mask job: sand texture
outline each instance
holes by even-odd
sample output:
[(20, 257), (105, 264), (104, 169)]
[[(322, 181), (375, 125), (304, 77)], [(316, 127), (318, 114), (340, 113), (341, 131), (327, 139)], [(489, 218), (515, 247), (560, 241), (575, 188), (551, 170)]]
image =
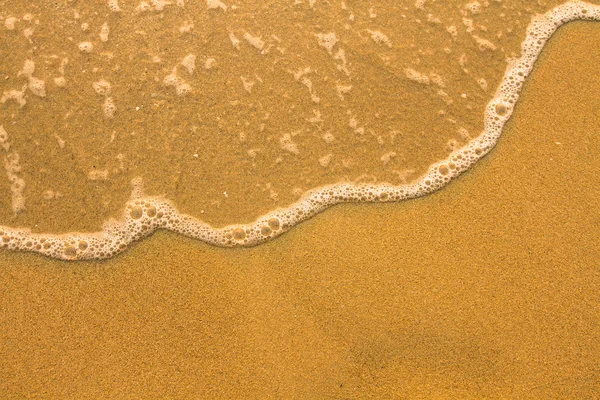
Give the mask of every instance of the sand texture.
[(94, 262), (62, 262), (27, 253), (0, 252), (0, 388), (3, 398), (526, 398), (600, 398), (600, 276), (599, 272), (600, 246), (600, 74), (600, 25), (578, 21), (560, 29), (544, 50), (497, 147), (473, 169), (436, 194), (400, 203), (335, 206), (267, 244), (247, 249), (221, 249), (165, 232), (158, 232), (112, 260)]

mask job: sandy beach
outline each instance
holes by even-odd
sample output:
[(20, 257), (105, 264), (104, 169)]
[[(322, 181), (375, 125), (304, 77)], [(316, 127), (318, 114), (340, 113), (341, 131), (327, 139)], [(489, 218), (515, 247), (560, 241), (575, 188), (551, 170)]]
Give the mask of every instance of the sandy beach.
[(395, 204), (337, 205), (271, 242), (249, 249), (220, 249), (166, 232), (158, 232), (115, 258), (99, 262), (62, 262), (27, 253), (0, 251), (0, 392), (3, 398), (500, 398), (596, 398), (600, 396), (600, 309), (598, 261), (600, 257), (600, 126), (599, 23), (572, 23), (558, 31), (543, 53), (495, 150), (467, 173), (434, 195)]

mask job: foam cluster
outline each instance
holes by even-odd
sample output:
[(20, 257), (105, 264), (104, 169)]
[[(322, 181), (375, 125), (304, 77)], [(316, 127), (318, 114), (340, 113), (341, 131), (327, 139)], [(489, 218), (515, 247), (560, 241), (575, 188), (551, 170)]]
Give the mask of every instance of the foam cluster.
[(0, 125), (0, 148), (7, 154), (4, 158), (4, 166), (6, 173), (6, 175), (10, 183), (11, 201), (11, 205), (13, 212), (15, 215), (25, 210), (25, 203), (24, 190), (26, 185), (25, 182), (20, 175), (21, 169), (20, 160), (20, 156), (15, 150), (11, 150), (11, 145), (9, 141), (8, 134), (2, 125)]
[[(165, 229), (219, 246), (228, 247), (256, 245), (278, 236), (299, 223), (336, 204), (350, 202), (393, 202), (423, 196), (440, 189), (471, 167), (494, 147), (513, 111), (523, 85), (547, 41), (560, 26), (573, 20), (591, 20), (600, 21), (600, 7), (580, 1), (571, 1), (533, 19), (527, 30), (520, 58), (509, 61), (503, 80), (485, 110), (483, 132), (463, 147), (455, 150), (445, 159), (432, 165), (424, 175), (412, 182), (400, 185), (343, 183), (321, 187), (308, 192), (297, 202), (286, 208), (277, 209), (249, 224), (236, 224), (221, 228), (215, 228), (194, 217), (180, 213), (170, 201), (162, 198), (144, 196), (139, 179), (133, 182), (134, 188), (131, 199), (127, 204), (121, 219), (108, 221), (101, 232), (94, 233), (74, 233), (55, 235), (33, 233), (26, 229), (0, 227), (0, 247), (15, 250), (33, 251), (55, 258), (68, 260), (99, 259), (111, 257), (126, 250), (131, 243), (149, 235), (157, 229)], [(320, 44), (331, 52), (337, 41), (335, 34), (323, 34), (318, 37)], [(179, 87), (182, 83), (175, 70), (162, 82), (167, 86)], [(99, 83), (97, 91), (105, 96), (107, 89), (105, 85)], [(476, 2), (472, 2), (471, 11), (477, 13)], [(417, 1), (415, 6), (419, 7), (425, 2)]]
[(109, 9), (113, 12), (121, 12), (121, 9), (119, 5), (118, 0), (108, 0), (107, 3)]
[(100, 95), (104, 96), (104, 101), (102, 107), (104, 116), (107, 118), (113, 118), (117, 108), (115, 104), (114, 99), (110, 96), (111, 92), (111, 84), (107, 81), (103, 79), (93, 83), (92, 86), (96, 93)]
[(18, 75), (25, 75), (28, 79), (28, 89), (35, 95), (41, 97), (46, 97), (46, 88), (45, 81), (41, 79), (34, 77), (33, 75), (35, 71), (35, 65), (34, 61), (30, 60), (26, 60), (22, 69)]
[(110, 30), (110, 29), (107, 23), (105, 21), (102, 26), (100, 30), (99, 36), (101, 41), (103, 42), (107, 42), (109, 38)]
[(94, 46), (91, 42), (87, 41), (86, 41), (78, 44), (78, 49), (79, 47), (80, 52), (86, 53), (90, 53), (93, 51), (94, 47)]
[[(177, 95), (180, 96), (184, 96), (191, 92), (192, 88), (186, 81), (178, 76), (177, 71), (177, 67), (175, 67), (170, 74), (166, 76), (163, 80), (163, 84), (168, 87), (174, 87)], [(190, 74), (192, 74), (195, 67), (195, 55), (192, 60), (191, 55), (184, 59), (184, 65)]]

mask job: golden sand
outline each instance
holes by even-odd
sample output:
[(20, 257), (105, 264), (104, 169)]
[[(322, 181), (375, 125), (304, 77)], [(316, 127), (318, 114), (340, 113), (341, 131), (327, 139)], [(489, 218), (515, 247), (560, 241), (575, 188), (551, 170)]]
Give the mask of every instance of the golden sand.
[(569, 398), (599, 397), (600, 321), (598, 260), (600, 256), (600, 170), (599, 77), (600, 53), (600, 27), (593, 23), (574, 23), (561, 29), (547, 46), (496, 149), (470, 171), (443, 190), (428, 197), (395, 204), (337, 206), (299, 226), (278, 239), (251, 249), (219, 249), (162, 231), (135, 245), (129, 252), (107, 261), (66, 263), (31, 254), (0, 252), (0, 391), (4, 398)]

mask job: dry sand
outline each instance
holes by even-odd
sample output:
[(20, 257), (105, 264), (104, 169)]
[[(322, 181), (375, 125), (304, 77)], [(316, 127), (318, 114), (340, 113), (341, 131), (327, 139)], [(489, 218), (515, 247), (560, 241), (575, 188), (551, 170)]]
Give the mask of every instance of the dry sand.
[(599, 24), (577, 22), (561, 29), (546, 48), (496, 149), (469, 172), (438, 193), (425, 198), (389, 205), (347, 205), (335, 207), (265, 245), (249, 249), (219, 249), (161, 231), (117, 258), (102, 262), (63, 263), (31, 254), (0, 252), (0, 392), (3, 398), (493, 398), (596, 398), (600, 396), (600, 306), (598, 260), (600, 256), (600, 125)]

